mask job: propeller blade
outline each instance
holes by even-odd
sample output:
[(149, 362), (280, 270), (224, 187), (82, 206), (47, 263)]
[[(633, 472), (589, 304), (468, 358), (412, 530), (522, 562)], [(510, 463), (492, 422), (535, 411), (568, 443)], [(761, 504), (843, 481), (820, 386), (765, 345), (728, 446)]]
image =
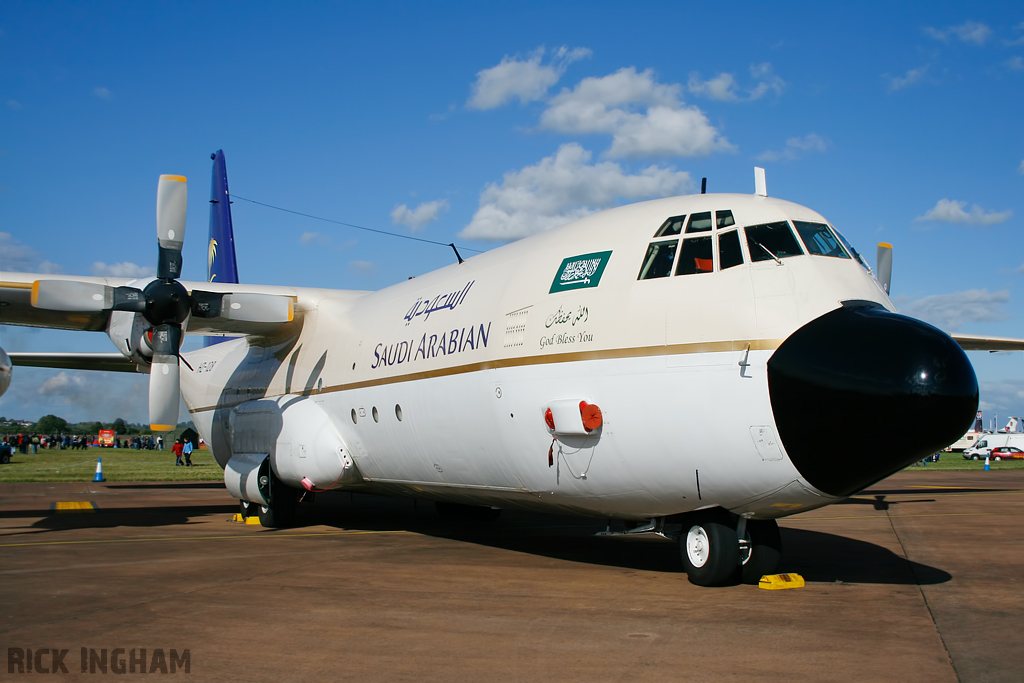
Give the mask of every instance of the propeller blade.
[(185, 234), (187, 202), (187, 182), (185, 176), (171, 175), (161, 175), (158, 182), (157, 205), (157, 234), (159, 246), (158, 275), (161, 279), (177, 279), (181, 273), (181, 251)]
[(110, 310), (134, 312), (137, 313), (144, 312), (146, 307), (146, 299), (142, 290), (126, 286), (112, 288)]
[(152, 342), (154, 353), (150, 370), (149, 397), (149, 414), (151, 430), (160, 431), (172, 431), (177, 423), (180, 394), (180, 370), (178, 354), (182, 333), (181, 326), (172, 324), (163, 324), (154, 328)]
[(878, 281), (882, 286), (886, 294), (890, 294), (890, 290), (892, 271), (892, 245), (887, 243), (879, 243), (877, 248), (876, 267), (876, 276)]
[(294, 317), (294, 303), (292, 298), (287, 296), (252, 293), (220, 293), (192, 290), (192, 315), (201, 318), (214, 318), (219, 317), (239, 321), (269, 323), (277, 323), (290, 322)]
[(108, 307), (111, 301), (110, 287), (100, 284), (68, 280), (40, 280), (33, 283), (31, 294), (31, 305), (36, 308), (59, 311), (101, 311)]

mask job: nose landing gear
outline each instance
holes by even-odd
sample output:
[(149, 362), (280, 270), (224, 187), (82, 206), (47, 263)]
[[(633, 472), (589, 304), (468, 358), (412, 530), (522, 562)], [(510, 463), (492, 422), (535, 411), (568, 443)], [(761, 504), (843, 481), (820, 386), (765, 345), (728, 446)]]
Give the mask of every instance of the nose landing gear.
[(685, 520), (680, 538), (682, 560), (690, 581), (698, 586), (723, 586), (737, 583), (756, 584), (762, 575), (775, 573), (781, 554), (781, 540), (777, 523), (773, 520), (749, 520), (732, 515), (723, 510), (709, 510), (693, 513)]

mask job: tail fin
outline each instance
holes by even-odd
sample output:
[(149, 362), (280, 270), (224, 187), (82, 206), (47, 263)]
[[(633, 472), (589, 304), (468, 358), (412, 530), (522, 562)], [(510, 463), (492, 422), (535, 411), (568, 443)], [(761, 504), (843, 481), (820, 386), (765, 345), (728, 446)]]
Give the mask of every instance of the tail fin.
[[(208, 259), (208, 282), (239, 283), (232, 223), (225, 157), (222, 149), (210, 155), (213, 162), (209, 232)], [(225, 337), (205, 337), (205, 347), (223, 341)]]

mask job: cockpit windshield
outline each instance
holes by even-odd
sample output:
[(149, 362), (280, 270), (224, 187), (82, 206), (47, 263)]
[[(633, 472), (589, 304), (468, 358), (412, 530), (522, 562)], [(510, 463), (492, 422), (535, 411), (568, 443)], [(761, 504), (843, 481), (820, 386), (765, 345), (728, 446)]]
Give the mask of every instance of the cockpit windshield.
[(793, 223), (801, 237), (807, 250), (811, 254), (842, 258), (850, 258), (848, 253), (833, 235), (828, 225), (824, 224), (794, 220)]
[(834, 228), (833, 229), (836, 235), (841, 242), (854, 257), (869, 273), (873, 273), (871, 268), (864, 259), (852, 246), (847, 239), (843, 236), (841, 232)]

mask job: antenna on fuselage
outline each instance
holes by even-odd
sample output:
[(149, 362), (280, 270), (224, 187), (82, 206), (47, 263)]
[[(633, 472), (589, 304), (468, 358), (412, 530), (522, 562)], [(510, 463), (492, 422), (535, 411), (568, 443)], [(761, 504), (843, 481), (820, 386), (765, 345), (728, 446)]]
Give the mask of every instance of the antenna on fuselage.
[(765, 172), (764, 168), (758, 167), (754, 167), (755, 187), (755, 195), (767, 197)]
[(707, 178), (705, 177), (703, 179), (702, 177), (701, 191), (701, 195), (706, 194)]

